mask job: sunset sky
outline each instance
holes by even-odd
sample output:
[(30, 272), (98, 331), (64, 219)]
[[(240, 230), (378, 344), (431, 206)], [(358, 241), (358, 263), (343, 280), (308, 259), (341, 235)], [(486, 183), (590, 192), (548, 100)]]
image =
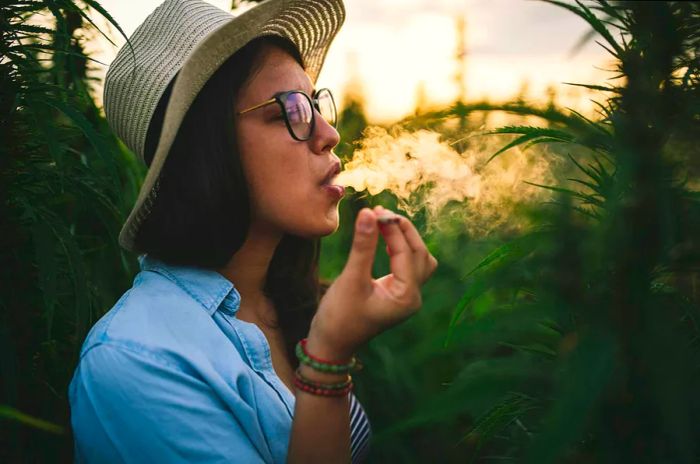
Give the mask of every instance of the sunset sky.
[[(587, 112), (591, 107), (586, 94), (561, 82), (598, 82), (610, 75), (601, 70), (609, 64), (608, 55), (592, 41), (572, 56), (571, 51), (588, 29), (584, 22), (566, 10), (543, 2), (517, 0), (346, 0), (346, 21), (331, 48), (317, 86), (333, 88), (341, 106), (343, 91), (351, 80), (360, 85), (365, 96), (367, 113), (372, 122), (390, 122), (414, 112), (419, 87), (423, 87), (426, 100), (433, 105), (449, 104), (459, 95), (455, 75), (458, 70), (457, 51), (457, 17), (464, 17), (466, 54), (463, 70), (467, 99), (505, 100), (525, 90), (525, 96), (534, 100), (545, 98), (547, 86), (554, 86), (560, 103)], [(101, 0), (102, 4), (120, 24), (127, 34), (131, 34), (161, 0)], [(93, 46), (100, 51), (93, 56), (105, 63), (110, 63), (117, 51), (113, 46), (101, 41)], [(230, 0), (207, 0), (223, 9), (230, 5)], [(113, 40), (120, 46), (125, 40), (117, 35)]]

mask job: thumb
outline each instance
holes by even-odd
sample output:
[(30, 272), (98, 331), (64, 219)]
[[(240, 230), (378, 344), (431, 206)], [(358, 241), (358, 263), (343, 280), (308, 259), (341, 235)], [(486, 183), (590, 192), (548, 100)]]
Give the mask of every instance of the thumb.
[(353, 241), (349, 256), (345, 267), (343, 273), (362, 280), (372, 278), (372, 268), (374, 261), (376, 250), (376, 246), (378, 239), (378, 227), (375, 214), (370, 208), (364, 208), (359, 211), (356, 220)]

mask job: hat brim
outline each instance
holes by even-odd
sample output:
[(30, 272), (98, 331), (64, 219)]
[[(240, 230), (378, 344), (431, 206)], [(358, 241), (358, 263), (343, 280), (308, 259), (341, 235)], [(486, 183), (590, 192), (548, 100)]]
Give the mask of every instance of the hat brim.
[(345, 12), (342, 0), (267, 0), (227, 22), (204, 37), (184, 62), (176, 77), (165, 113), (161, 133), (155, 153), (134, 205), (119, 234), (119, 244), (127, 250), (137, 252), (134, 242), (139, 226), (148, 214), (156, 195), (154, 189), (180, 126), (187, 112), (206, 82), (225, 61), (246, 44), (255, 38), (268, 35), (279, 35), (292, 41), (299, 50), (307, 73), (315, 84), (331, 43), (344, 20)]

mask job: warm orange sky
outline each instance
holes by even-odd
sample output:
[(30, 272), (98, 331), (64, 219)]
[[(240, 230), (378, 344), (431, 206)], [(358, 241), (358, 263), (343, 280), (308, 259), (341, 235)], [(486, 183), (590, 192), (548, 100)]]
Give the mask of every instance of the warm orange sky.
[[(569, 53), (588, 28), (581, 19), (563, 9), (541, 2), (516, 0), (346, 0), (346, 21), (330, 50), (318, 83), (318, 87), (330, 87), (339, 98), (351, 78), (359, 81), (366, 96), (368, 117), (374, 122), (390, 122), (413, 112), (416, 104), (417, 88), (422, 85), (428, 101), (434, 104), (445, 104), (453, 101), (459, 93), (455, 77), (458, 67), (455, 57), (457, 46), (456, 18), (462, 15), (466, 24), (464, 36), (467, 54), (463, 70), (467, 99), (489, 98), (495, 100), (510, 98), (518, 93), (527, 82), (527, 96), (533, 99), (543, 98), (549, 85), (555, 86), (561, 104), (586, 111), (591, 107), (587, 96), (562, 82), (599, 82), (609, 75), (595, 68), (608, 65), (608, 56), (592, 41), (572, 58)], [(101, 0), (102, 4), (120, 24), (127, 34), (131, 33), (162, 0)], [(116, 52), (112, 46), (101, 43), (103, 50), (96, 58), (109, 64)], [(230, 4), (230, 0), (206, 0), (224, 9)], [(120, 46), (125, 40), (117, 36), (114, 41)]]

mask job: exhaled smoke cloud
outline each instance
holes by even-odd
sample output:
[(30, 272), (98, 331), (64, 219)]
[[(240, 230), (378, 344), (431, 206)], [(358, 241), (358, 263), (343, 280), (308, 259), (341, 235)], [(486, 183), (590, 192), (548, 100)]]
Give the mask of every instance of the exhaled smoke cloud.
[(459, 154), (448, 142), (440, 141), (440, 133), (423, 130), (412, 132), (397, 130), (390, 132), (382, 128), (371, 127), (366, 130), (351, 161), (345, 163), (344, 170), (337, 179), (340, 184), (375, 195), (384, 190), (390, 191), (398, 198), (399, 206), (409, 217), (425, 207), (428, 230), (439, 228), (447, 214), (445, 207), (451, 201), (460, 202), (461, 208), (450, 208), (449, 217), (460, 221), (472, 236), (483, 236), (497, 229), (509, 228), (516, 229), (523, 225), (522, 218), (516, 217), (517, 207), (549, 198), (548, 190), (525, 183), (550, 184), (554, 182), (549, 157), (532, 148), (523, 153), (518, 147), (505, 152), (487, 164), (487, 159), (507, 142), (503, 137), (493, 136), (471, 137), (468, 149)]

